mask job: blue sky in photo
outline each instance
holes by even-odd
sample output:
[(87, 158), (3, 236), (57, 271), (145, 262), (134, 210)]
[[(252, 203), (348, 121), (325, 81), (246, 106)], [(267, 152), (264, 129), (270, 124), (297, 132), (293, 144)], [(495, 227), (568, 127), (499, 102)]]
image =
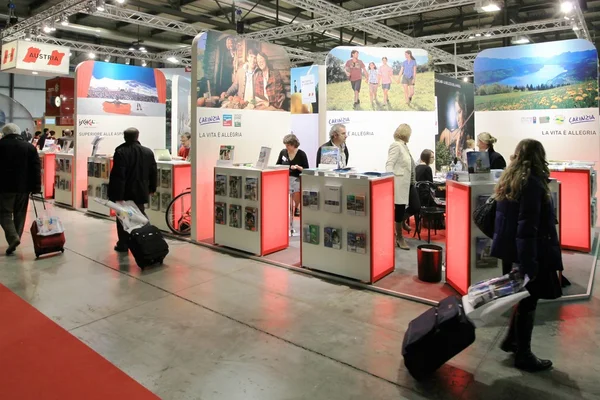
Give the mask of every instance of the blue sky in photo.
[(352, 50), (359, 50), (359, 58), (367, 67), (369, 62), (374, 62), (378, 66), (382, 64), (381, 58), (385, 55), (388, 59), (388, 63), (391, 67), (394, 61), (398, 61), (402, 62), (406, 60), (405, 55), (405, 50), (411, 50), (414, 58), (417, 60), (417, 64), (420, 65), (427, 64), (428, 60), (428, 52), (422, 49), (402, 48), (367, 47), (347, 46), (341, 46), (333, 49), (328, 53), (340, 59), (345, 62), (351, 58), (350, 54)]
[(595, 49), (594, 45), (589, 41), (581, 39), (568, 40), (555, 42), (539, 43), (524, 45), (497, 48), (484, 50), (478, 54), (477, 58), (517, 59), (522, 58), (539, 57), (546, 58), (555, 56), (567, 52), (575, 52), (591, 50)]
[(97, 79), (107, 78), (115, 80), (127, 80), (140, 82), (145, 84), (150, 87), (155, 88), (156, 84), (155, 80), (154, 69), (150, 68), (101, 62), (94, 62), (94, 66), (92, 75)]
[(314, 76), (315, 84), (319, 84), (319, 77), (318, 68), (315, 64), (315, 66), (301, 67), (291, 69), (291, 78), (292, 92), (293, 90), (294, 81), (297, 81), (297, 86), (300, 91), (300, 81), (301, 83), (300, 77), (308, 74), (310, 69), (310, 74)]

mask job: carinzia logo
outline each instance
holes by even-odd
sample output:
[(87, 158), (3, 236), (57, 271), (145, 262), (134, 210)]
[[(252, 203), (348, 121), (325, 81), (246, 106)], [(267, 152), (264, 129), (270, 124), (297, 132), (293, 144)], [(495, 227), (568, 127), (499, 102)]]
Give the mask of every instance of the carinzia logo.
[(590, 114), (590, 115), (577, 116), (569, 118), (569, 123), (572, 124), (576, 124), (596, 121), (596, 117), (595, 116)]
[(215, 124), (220, 123), (221, 119), (220, 116), (209, 116), (207, 117), (200, 117), (199, 120), (199, 124), (202, 125)]
[(350, 118), (348, 117), (340, 117), (338, 118), (332, 118), (328, 121), (330, 125), (341, 124), (346, 124), (350, 123)]
[(84, 128), (92, 128), (96, 127), (97, 124), (95, 120), (93, 119), (81, 119), (79, 120), (78, 121), (78, 126)]

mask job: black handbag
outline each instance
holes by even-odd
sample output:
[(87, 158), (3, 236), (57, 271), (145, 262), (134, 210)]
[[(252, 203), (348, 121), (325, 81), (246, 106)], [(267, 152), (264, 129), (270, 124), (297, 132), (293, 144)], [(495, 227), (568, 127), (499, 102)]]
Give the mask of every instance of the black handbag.
[(497, 204), (495, 199), (491, 196), (485, 203), (477, 207), (473, 213), (473, 217), (475, 225), (489, 238), (493, 238), (495, 225), (496, 207)]

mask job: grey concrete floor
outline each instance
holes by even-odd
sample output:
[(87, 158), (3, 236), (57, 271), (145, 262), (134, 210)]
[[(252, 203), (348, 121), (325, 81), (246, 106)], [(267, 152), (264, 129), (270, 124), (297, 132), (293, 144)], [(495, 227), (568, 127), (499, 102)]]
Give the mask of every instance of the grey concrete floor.
[(0, 283), (6, 286), (163, 399), (287, 400), (298, 399), (487, 399), (600, 399), (600, 297), (597, 293), (590, 301), (567, 304), (547, 304), (540, 306), (534, 338), (534, 351), (555, 361), (555, 370), (535, 375), (523, 373), (511, 368), (511, 358), (496, 348), (505, 330), (506, 321), (478, 330), (475, 344), (451, 361), (427, 382), (416, 383), (402, 366), (401, 343), (408, 322), (424, 311), (426, 306), (383, 295), (332, 284), (318, 279), (250, 260), (233, 257), (187, 243), (171, 241), (171, 253), (164, 266), (141, 272), (130, 257), (117, 255), (111, 250), (115, 240), (114, 223), (89, 217), (77, 212), (57, 209), (54, 213), (62, 218), (67, 232), (67, 251), (62, 255), (36, 261), (28, 233), (15, 256), (0, 256)]

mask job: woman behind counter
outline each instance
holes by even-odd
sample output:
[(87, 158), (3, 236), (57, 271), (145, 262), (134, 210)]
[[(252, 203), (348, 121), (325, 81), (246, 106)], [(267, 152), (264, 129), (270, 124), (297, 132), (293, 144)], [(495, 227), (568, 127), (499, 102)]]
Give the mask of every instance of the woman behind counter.
[(414, 180), (414, 163), (407, 145), (411, 135), (412, 131), (409, 125), (405, 124), (401, 124), (394, 133), (394, 143), (390, 144), (386, 166), (386, 171), (394, 173), (394, 192), (395, 214), (396, 245), (403, 250), (409, 250), (410, 248), (404, 238), (402, 230), (403, 229), (410, 233), (410, 228), (406, 223), (405, 214), (406, 208), (409, 203), (409, 198), (411, 182)]
[(289, 165), (289, 192), (292, 196), (293, 208), (295, 216), (299, 216), (300, 204), (300, 175), (304, 168), (309, 168), (308, 158), (305, 152), (299, 149), (300, 143), (295, 134), (288, 134), (283, 139), (283, 144), (285, 145), (285, 149), (281, 150), (276, 163), (278, 165)]

